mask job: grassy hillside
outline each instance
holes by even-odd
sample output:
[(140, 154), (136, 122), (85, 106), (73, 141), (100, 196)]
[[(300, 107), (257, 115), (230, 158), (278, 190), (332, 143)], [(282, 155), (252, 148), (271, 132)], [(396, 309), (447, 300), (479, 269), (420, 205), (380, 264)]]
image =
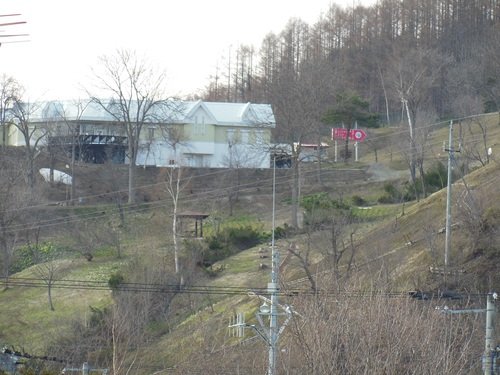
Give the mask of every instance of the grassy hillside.
[[(86, 166), (79, 169), (79, 194), (83, 203), (76, 207), (53, 205), (37, 208), (43, 213), (42, 240), (70, 250), (49, 263), (58, 271), (51, 293), (55, 311), (49, 309), (47, 287), (38, 264), (13, 275), (9, 286), (0, 293), (0, 312), (5, 318), (0, 323), (0, 344), (15, 346), (34, 354), (67, 355), (64, 351), (53, 353), (62, 342), (74, 344), (76, 362), (84, 360), (103, 364), (109, 356), (102, 347), (109, 344), (105, 335), (92, 342), (87, 336), (85, 344), (94, 343), (92, 349), (76, 346), (75, 326), (97, 329), (94, 323), (101, 313), (119, 318), (119, 306), (136, 305), (134, 319), (145, 319), (140, 332), (148, 341), (140, 346), (116, 336), (115, 347), (125, 346), (121, 365), (133, 367), (137, 373), (152, 373), (158, 369), (180, 370), (194, 359), (200, 360), (217, 358), (225, 349), (238, 358), (242, 349), (227, 327), (230, 318), (237, 312), (244, 311), (248, 322), (256, 323), (254, 315), (262, 301), (247, 292), (263, 290), (269, 280), (270, 259), (267, 240), (219, 261), (208, 270), (195, 264), (208, 245), (197, 240), (185, 242), (182, 258), (189, 273), (184, 294), (172, 287), (177, 279), (173, 273), (170, 202), (164, 192), (161, 169), (143, 169), (140, 173), (142, 203), (125, 208), (126, 223), (121, 223), (116, 199), (117, 191), (125, 191), (124, 173), (119, 168), (109, 174), (103, 166)], [(462, 293), (500, 290), (499, 262), (500, 190), (500, 166), (496, 159), (500, 137), (497, 118), (492, 116), (484, 120), (488, 130), (488, 146), (494, 150), (491, 160), (483, 166), (484, 158), (474, 158), (475, 151), (484, 149), (480, 131), (462, 130), (462, 136), (469, 146), (466, 178), (455, 180), (453, 187), (453, 230), (451, 236), (450, 268), (448, 275), (429, 271), (443, 266), (446, 188), (418, 201), (385, 204), (378, 202), (389, 184), (402, 189), (408, 177), (402, 148), (397, 146), (397, 139), (403, 137), (403, 129), (379, 129), (370, 132), (371, 142), (361, 145), (359, 163), (323, 165), (320, 179), (317, 165), (305, 166), (302, 171), (303, 196), (326, 191), (332, 198), (349, 202), (351, 219), (339, 235), (348, 250), (339, 262), (333, 262), (327, 251), (332, 248), (332, 229), (324, 225), (311, 230), (290, 231), (276, 242), (281, 255), (282, 289), (294, 291), (284, 298), (290, 303), (299, 304), (301, 292), (307, 298), (311, 286), (305, 270), (311, 271), (318, 282), (317, 288), (328, 291), (341, 280), (358, 290), (389, 291), (406, 295), (409, 290), (421, 290), (436, 294), (449, 289)], [(227, 195), (224, 190), (235, 176), (226, 171), (193, 171), (183, 192), (182, 209), (208, 212), (212, 215), (205, 225), (205, 234), (210, 236), (217, 232), (217, 226), (249, 226), (268, 235), (271, 228), (271, 194), (272, 180), (270, 171), (249, 171), (242, 171), (234, 217), (227, 217)], [(290, 170), (280, 170), (277, 174), (277, 226), (285, 229), (290, 215)], [(443, 139), (447, 139), (447, 126), (440, 126), (431, 133), (426, 165), (447, 160), (441, 149)], [(65, 187), (45, 187), (46, 199), (64, 200)], [(107, 287), (109, 279), (119, 275), (130, 287), (112, 291)], [(140, 305), (148, 306), (158, 315), (148, 318), (140, 315)], [(330, 287), (323, 284), (324, 278), (333, 275), (333, 266), (340, 276)], [(287, 251), (292, 243), (306, 262)], [(266, 350), (258, 340), (252, 346), (252, 351)], [(362, 198), (362, 207), (352, 205), (352, 197)], [(91, 262), (81, 255), (92, 248)], [(145, 285), (143, 290), (131, 292), (130, 288)], [(353, 252), (352, 262), (348, 262), (349, 252)], [(36, 279), (36, 285), (28, 285), (31, 279)], [(162, 289), (147, 289), (160, 284)], [(73, 284), (65, 287), (65, 279)]]

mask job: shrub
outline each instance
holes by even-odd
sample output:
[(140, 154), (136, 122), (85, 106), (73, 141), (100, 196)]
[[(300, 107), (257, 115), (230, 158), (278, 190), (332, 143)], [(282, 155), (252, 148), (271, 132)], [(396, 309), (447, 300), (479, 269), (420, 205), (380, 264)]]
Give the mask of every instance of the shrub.
[(117, 290), (122, 283), (124, 282), (124, 278), (122, 274), (118, 272), (112, 274), (109, 279), (108, 282), (109, 287), (113, 290)]
[(341, 200), (334, 200), (325, 192), (315, 194), (304, 196), (301, 201), (301, 206), (309, 213), (316, 210), (321, 209), (349, 209), (349, 205)]
[(14, 261), (9, 269), (10, 273), (17, 273), (36, 264), (48, 261), (56, 258), (65, 253), (65, 249), (57, 246), (49, 242), (45, 242), (36, 247), (34, 246), (25, 245), (16, 249), (14, 253)]
[(443, 188), (447, 186), (447, 169), (444, 164), (440, 162), (436, 162), (432, 168), (424, 175), (424, 182), (429, 192), (434, 192)]
[(358, 195), (355, 195), (351, 197), (353, 205), (358, 206), (362, 206), (366, 205), (367, 201), (366, 203), (365, 199)]
[(319, 229), (324, 224), (331, 221), (332, 216), (341, 212), (343, 216), (351, 208), (348, 204), (341, 200), (334, 200), (325, 192), (304, 196), (301, 202), (301, 206), (305, 209), (304, 224), (314, 229)]
[(232, 245), (236, 247), (240, 250), (246, 249), (257, 245), (262, 242), (261, 232), (256, 229), (250, 225), (246, 225), (244, 226), (228, 228), (227, 234), (228, 238), (228, 242)]
[[(286, 238), (289, 234), (294, 234), (295, 230), (294, 228), (290, 226), (286, 223), (284, 223), (283, 227), (277, 226), (279, 227), (275, 227), (274, 234), (276, 239)], [(267, 236), (270, 238), (272, 237), (272, 233), (271, 233)]]
[(497, 228), (500, 226), (500, 209), (494, 207), (490, 207), (485, 210), (485, 211), (482, 216), (482, 230), (485, 232), (492, 232)]
[(387, 183), (385, 184), (384, 185), (384, 190), (385, 194), (381, 196), (378, 200), (379, 203), (399, 203), (402, 199), (403, 195), (393, 183)]
[(227, 226), (221, 229), (215, 234), (205, 239), (208, 249), (203, 252), (203, 265), (208, 266), (218, 261), (226, 258), (240, 251), (257, 245), (269, 239), (271, 234), (262, 232), (260, 225), (257, 227), (251, 224), (242, 224), (238, 225)]

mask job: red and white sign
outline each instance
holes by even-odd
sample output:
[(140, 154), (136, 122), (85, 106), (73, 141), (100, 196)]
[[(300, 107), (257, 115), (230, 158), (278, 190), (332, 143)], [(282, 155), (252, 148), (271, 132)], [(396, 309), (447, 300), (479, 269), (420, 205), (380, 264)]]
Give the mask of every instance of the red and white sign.
[(346, 128), (332, 128), (332, 139), (337, 139), (344, 140), (348, 137), (351, 140), (358, 142), (362, 142), (367, 136), (367, 135), (365, 131), (360, 129), (350, 129), (349, 134)]
[(341, 139), (345, 140), (347, 136), (347, 129), (345, 128), (332, 128), (332, 140), (335, 139)]
[(360, 129), (351, 129), (350, 134), (350, 139), (351, 139), (357, 142), (361, 142), (365, 139), (367, 135), (366, 132)]

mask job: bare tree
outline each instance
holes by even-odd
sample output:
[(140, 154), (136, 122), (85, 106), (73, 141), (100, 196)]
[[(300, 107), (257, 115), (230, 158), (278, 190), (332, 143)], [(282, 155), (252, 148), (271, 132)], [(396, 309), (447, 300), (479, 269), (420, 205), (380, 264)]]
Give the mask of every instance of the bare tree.
[(113, 374), (117, 375), (124, 374), (129, 374), (138, 358), (139, 358), (139, 347), (137, 344), (140, 342), (139, 337), (144, 336), (141, 327), (134, 323), (134, 317), (130, 309), (124, 309), (119, 306), (113, 306), (108, 316), (107, 323), (110, 329), (111, 336), (112, 364)]
[(5, 146), (7, 142), (7, 126), (10, 119), (10, 115), (9, 111), (11, 110), (16, 98), (19, 96), (19, 92), (22, 90), (18, 82), (12, 77), (6, 76), (4, 73), (0, 78), (0, 125), (2, 134), (2, 138), (1, 145)]
[(88, 261), (93, 261), (95, 250), (104, 245), (111, 244), (115, 245), (115, 239), (109, 237), (109, 232), (108, 230), (99, 219), (99, 217), (94, 217), (94, 220), (85, 220), (79, 221), (71, 228), (69, 230), (75, 251), (84, 257)]
[(51, 311), (55, 311), (52, 298), (52, 288), (54, 284), (58, 277), (58, 275), (61, 269), (61, 265), (56, 259), (52, 259), (39, 264), (35, 268), (35, 273), (43, 280), (47, 287), (47, 292), (49, 307)]
[(298, 228), (298, 219), (300, 170), (302, 143), (319, 142), (322, 124), (321, 117), (326, 110), (326, 105), (332, 97), (328, 79), (320, 80), (320, 73), (327, 67), (322, 67), (315, 71), (312, 66), (306, 66), (302, 75), (297, 72), (286, 71), (273, 81), (269, 89), (270, 97), (276, 116), (277, 127), (274, 136), (275, 142), (287, 145), (287, 149), (291, 154), (291, 167), (293, 172), (292, 183), (292, 208), (291, 225)]
[(295, 242), (291, 242), (288, 247), (288, 252), (297, 258), (306, 274), (306, 276), (310, 284), (310, 286), (313, 292), (316, 292), (317, 290), (315, 275), (311, 268), (310, 256), (311, 254), (311, 239), (310, 232), (308, 232), (308, 240), (306, 246), (305, 252), (300, 251)]
[(0, 171), (0, 256), (1, 276), (8, 279), (13, 259), (14, 251), (18, 243), (21, 231), (24, 227), (26, 219), (26, 211), (24, 210), (36, 196), (31, 193), (24, 183), (22, 169), (15, 157), (9, 157), (2, 151), (0, 154), (0, 160), (2, 167)]
[(178, 224), (177, 220), (178, 218), (178, 210), (179, 196), (181, 188), (180, 184), (182, 172), (182, 169), (179, 167), (174, 167), (169, 170), (166, 186), (167, 191), (172, 199), (173, 208), (172, 227), (172, 235), (174, 247), (174, 256), (175, 272), (179, 273), (180, 269), (179, 260), (179, 251), (180, 253), (178, 238), (178, 234), (177, 230)]
[(411, 181), (415, 186), (417, 182), (417, 134), (416, 130), (417, 124), (417, 117), (420, 111), (427, 109), (432, 109), (431, 94), (438, 81), (444, 79), (444, 68), (451, 63), (451, 58), (443, 54), (436, 50), (418, 48), (409, 52), (405, 50), (396, 51), (395, 55), (392, 62), (390, 74), (392, 75), (392, 89), (395, 95), (400, 101), (402, 105), (402, 112), (406, 115), (406, 119), (408, 124), (409, 144), (407, 153), (409, 157), (409, 166)]
[[(67, 158), (69, 154), (69, 168), (71, 176), (71, 180), (69, 202), (73, 206), (75, 197), (75, 187), (77, 182), (77, 178), (75, 172), (75, 167), (82, 153), (82, 145), (80, 141), (80, 121), (90, 101), (78, 100), (70, 103), (71, 109), (65, 102), (54, 102), (48, 104), (50, 116), (47, 120), (49, 123), (47, 124), (48, 148), (51, 159), (61, 155)], [(53, 163), (51, 163), (51, 177), (53, 177)]]
[(459, 122), (460, 132), (460, 146), (462, 147), (461, 151), (468, 168), (469, 163), (478, 163), (482, 166), (484, 166), (490, 162), (489, 146), (488, 141), (489, 136), (488, 131), (488, 126), (484, 118), (477, 117), (466, 122)]
[[(351, 287), (342, 293), (327, 296), (320, 293), (310, 297), (294, 298), (294, 309), (302, 315), (294, 319), (289, 328), (290, 333), (282, 344), (284, 353), (290, 352), (290, 356), (282, 356), (281, 365), (301, 374), (317, 375), (362, 373), (379, 374), (468, 374), (480, 369), (480, 363), (477, 359), (477, 351), (482, 333), (482, 319), (475, 316), (449, 316), (436, 311), (432, 304), (424, 303), (407, 298), (390, 298), (388, 294), (383, 293), (376, 295), (364, 294), (352, 290)], [(327, 285), (328, 281), (326, 276), (322, 281)]]
[(183, 105), (171, 103), (173, 104), (168, 107), (169, 113), (162, 116), (168, 122), (160, 126), (161, 136), (162, 141), (166, 144), (171, 151), (171, 153), (168, 157), (168, 164), (179, 164), (181, 156), (178, 154), (179, 148), (188, 147), (189, 143), (189, 139), (184, 130), (184, 127), (174, 124), (173, 121), (168, 120), (171, 119), (177, 115), (183, 114), (184, 110)]
[(241, 136), (232, 133), (228, 133), (227, 145), (229, 151), (227, 157), (224, 158), (223, 163), (228, 169), (223, 182), (224, 186), (223, 190), (226, 192), (229, 206), (229, 216), (233, 215), (234, 206), (238, 202), (241, 186), (241, 176), (242, 168), (250, 167), (252, 160), (251, 150), (246, 144), (242, 143)]
[[(174, 251), (174, 268), (176, 274), (180, 274), (181, 269), (180, 262), (180, 250), (181, 245), (179, 241), (179, 224), (178, 220), (179, 210), (179, 200), (181, 192), (186, 186), (188, 182), (183, 179), (184, 168), (179, 165), (171, 165), (166, 171), (166, 176), (165, 187), (168, 194), (172, 201), (172, 236)], [(181, 279), (182, 281), (182, 274)]]
[[(424, 198), (427, 196), (427, 189), (425, 181), (425, 170), (424, 165), (426, 160), (428, 160), (429, 152), (429, 136), (435, 128), (433, 125), (436, 120), (436, 115), (432, 112), (422, 112), (418, 119), (416, 121), (416, 127), (414, 137), (414, 149), (415, 155), (414, 159), (417, 169), (419, 172), (419, 177), (421, 186), (422, 194)], [(407, 150), (403, 150), (403, 154), (407, 154)], [(407, 160), (411, 160), (410, 156)], [(416, 195), (418, 199), (418, 194), (416, 194)]]
[(118, 50), (115, 55), (100, 57), (102, 72), (94, 71), (97, 82), (97, 88), (109, 93), (111, 98), (107, 101), (91, 94), (92, 100), (96, 103), (118, 123), (124, 127), (124, 132), (127, 137), (128, 146), (129, 178), (128, 183), (129, 203), (135, 202), (135, 172), (137, 157), (140, 150), (141, 134), (144, 124), (149, 122), (154, 123), (163, 122), (158, 117), (160, 107), (168, 104), (163, 89), (165, 78), (164, 73), (159, 73), (144, 60), (139, 59), (135, 53), (124, 50)]
[(36, 177), (35, 168), (35, 160), (39, 152), (39, 147), (47, 134), (46, 123), (34, 122), (31, 118), (40, 107), (40, 103), (25, 102), (22, 98), (21, 93), (16, 98), (15, 96), (12, 108), (10, 112), (11, 122), (16, 129), (20, 132), (24, 142), (25, 165), (26, 181), (28, 186), (34, 190)]
[[(337, 280), (340, 280), (342, 275), (340, 271), (341, 261), (348, 256), (348, 259), (344, 262), (346, 270), (345, 271), (344, 276), (348, 276), (350, 274), (356, 252), (356, 246), (354, 242), (354, 238), (355, 230), (352, 225), (350, 225), (346, 216), (336, 219), (332, 217), (330, 231), (331, 246), (327, 249), (327, 254), (333, 265), (333, 272)], [(348, 236), (342, 236), (343, 232), (348, 228)]]

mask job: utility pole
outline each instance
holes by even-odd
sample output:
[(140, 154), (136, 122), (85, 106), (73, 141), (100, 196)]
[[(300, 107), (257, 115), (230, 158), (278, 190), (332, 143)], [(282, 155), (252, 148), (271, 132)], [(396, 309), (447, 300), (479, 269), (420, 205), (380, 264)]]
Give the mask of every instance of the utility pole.
[(447, 183), (447, 193), (446, 216), (446, 228), (445, 245), (444, 268), (444, 276), (446, 280), (447, 269), (449, 265), (449, 256), (451, 240), (451, 200), (452, 178), (452, 163), (453, 153), (456, 152), (453, 147), (453, 120), (451, 119), (449, 127), (449, 133), (448, 148), (444, 147), (444, 151), (448, 152), (448, 160)]
[[(276, 167), (275, 158), (273, 158), (274, 167), (273, 168), (273, 188), (272, 211), (272, 216), (271, 269), (271, 280), (268, 284), (267, 290), (269, 294), (269, 298), (250, 292), (249, 296), (255, 296), (264, 301), (256, 315), (259, 325), (251, 325), (245, 323), (243, 314), (238, 314), (233, 325), (234, 320), (232, 318), (229, 328), (235, 328), (237, 337), (243, 337), (243, 328), (251, 328), (255, 330), (258, 335), (268, 346), (268, 366), (267, 375), (276, 375), (278, 341), (281, 334), (294, 314), (300, 316), (297, 312), (293, 311), (292, 307), (287, 305), (281, 305), (279, 301), (279, 252), (275, 246), (275, 197), (276, 193), (275, 189)], [(278, 315), (283, 315), (286, 317), (280, 327), (278, 320)], [(269, 317), (269, 327), (265, 326), (262, 316)], [(280, 308), (282, 312), (278, 312)]]
[(495, 343), (495, 308), (494, 301), (497, 297), (496, 293), (492, 294), (488, 294), (487, 297), (486, 318), (485, 339), (485, 346), (483, 358), (483, 367), (484, 375), (493, 375), (498, 373), (497, 368), (496, 359), (498, 354), (497, 351), (497, 347)]
[(482, 313), (486, 313), (485, 330), (485, 343), (482, 361), (482, 368), (484, 375), (496, 375), (500, 374), (498, 365), (497, 364), (497, 358), (500, 353), (500, 348), (495, 343), (496, 339), (495, 334), (495, 325), (496, 311), (495, 302), (498, 298), (498, 293), (487, 293), (486, 309), (448, 309), (446, 306), (438, 311), (447, 314), (459, 314)]
[(276, 371), (277, 350), (278, 330), (278, 313), (277, 309), (278, 303), (279, 267), (279, 253), (275, 247), (275, 197), (276, 191), (275, 180), (276, 168), (275, 159), (273, 159), (273, 187), (272, 210), (272, 227), (271, 258), (272, 262), (271, 277), (271, 281), (268, 285), (268, 291), (271, 300), (270, 313), (269, 342), (269, 354), (268, 375), (274, 375)]

